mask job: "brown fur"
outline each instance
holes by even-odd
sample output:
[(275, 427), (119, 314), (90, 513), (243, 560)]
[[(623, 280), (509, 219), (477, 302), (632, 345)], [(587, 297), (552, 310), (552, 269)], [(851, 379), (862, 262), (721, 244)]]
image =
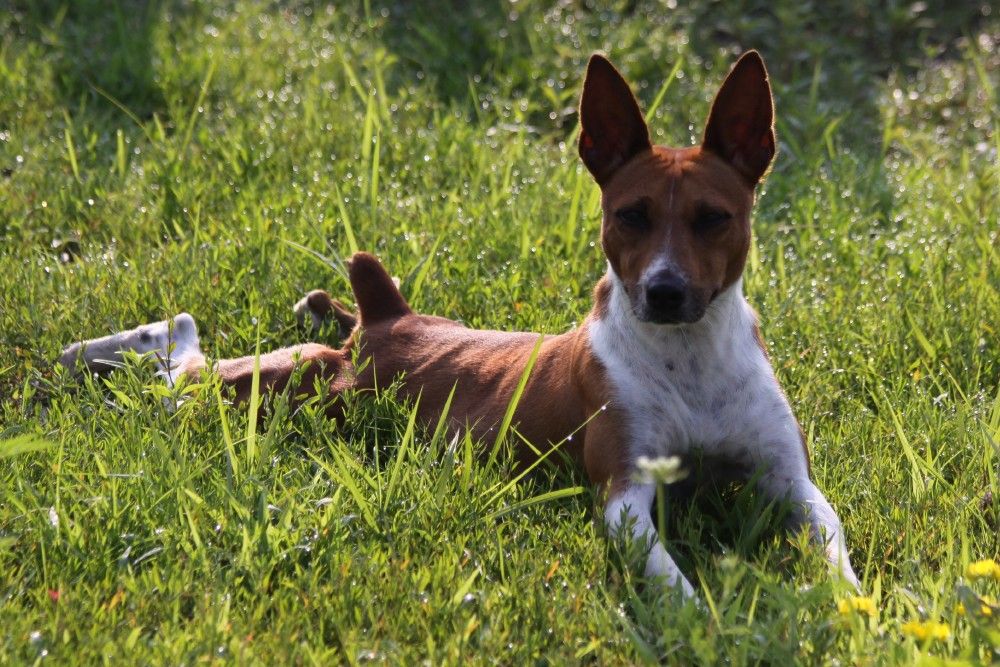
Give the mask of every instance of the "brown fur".
[[(388, 386), (397, 376), (405, 377), (403, 394), (419, 402), (418, 416), (427, 423), (437, 419), (454, 386), (454, 396), (448, 419), (454, 428), (470, 427), (477, 437), (490, 441), (502, 419), (539, 339), (540, 334), (473, 330), (447, 319), (411, 313), (363, 327), (353, 344), (358, 347), (358, 366), (363, 369), (356, 379), (356, 388), (367, 389)], [(514, 422), (520, 434), (543, 452), (572, 433), (585, 421), (586, 416), (576, 394), (572, 374), (566, 370), (584, 352), (580, 347), (585, 341), (574, 332), (557, 336), (544, 336), (537, 357), (514, 416)], [(529, 460), (534, 452), (525, 446), (519, 452), (519, 459)], [(367, 321), (363, 310), (360, 321)]]
[(326, 291), (317, 289), (307, 294), (306, 301), (309, 309), (323, 320), (331, 316), (336, 320), (343, 335), (348, 335), (355, 327), (358, 319), (340, 302), (331, 298)]
[[(309, 343), (280, 349), (261, 355), (259, 365), (259, 392), (261, 396), (284, 390), (298, 366), (303, 368), (298, 390), (302, 396), (313, 396), (317, 377), (327, 384), (331, 397), (351, 386), (353, 375), (349, 356), (340, 351), (315, 343)], [(215, 367), (223, 384), (233, 390), (236, 404), (250, 399), (255, 362), (254, 355), (239, 358), (220, 360)], [(204, 371), (205, 361), (200, 355), (181, 369), (185, 375), (197, 377)], [(327, 415), (332, 418), (340, 418), (342, 409), (338, 402), (332, 402), (327, 408)]]

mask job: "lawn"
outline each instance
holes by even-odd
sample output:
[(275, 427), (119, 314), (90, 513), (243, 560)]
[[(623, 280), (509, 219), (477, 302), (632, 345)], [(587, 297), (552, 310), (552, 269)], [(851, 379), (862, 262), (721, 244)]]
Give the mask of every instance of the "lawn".
[[(1000, 555), (1000, 20), (991, 2), (723, 2), (410, 2), (6, 0), (0, 14), (0, 663), (445, 663), (908, 664), (921, 660), (1000, 661), (1000, 578), (968, 566)], [(233, 356), (314, 339), (335, 345), (332, 327), (313, 335), (295, 326), (291, 305), (312, 287), (349, 296), (339, 261), (358, 248), (379, 254), (416, 308), (481, 327), (560, 332), (583, 320), (604, 264), (598, 242), (598, 191), (576, 156), (576, 104), (586, 59), (595, 49), (607, 53), (634, 85), (659, 143), (682, 146), (698, 140), (711, 98), (736, 55), (749, 47), (764, 53), (776, 95), (779, 156), (759, 195), (744, 289), (759, 313), (776, 370), (806, 432), (817, 482), (840, 513), (866, 601), (837, 586), (803, 536), (780, 529), (782, 511), (745, 489), (707, 489), (670, 505), (666, 543), (705, 601), (703, 610), (646, 587), (600, 526), (599, 499), (579, 471), (544, 467), (514, 485), (510, 457), (476, 458), (477, 444), (411, 425), (412, 408), (386, 391), (375, 401), (349, 400), (347, 425), (335, 430), (315, 401), (294, 410), (279, 396), (259, 424), (226, 400), (213, 379), (169, 392), (138, 359), (105, 379), (76, 380), (52, 367), (63, 344), (189, 310), (210, 356)]]

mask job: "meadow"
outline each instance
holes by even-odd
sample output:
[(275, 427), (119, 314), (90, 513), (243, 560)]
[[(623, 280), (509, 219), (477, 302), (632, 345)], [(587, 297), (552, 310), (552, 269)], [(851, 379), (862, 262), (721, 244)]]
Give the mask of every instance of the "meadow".
[[(7, 0), (0, 2), (0, 664), (152, 663), (627, 664), (987, 664), (1000, 661), (1000, 568), (990, 568), (1000, 553), (1000, 22), (991, 2), (563, 1), (408, 2)], [(416, 308), (478, 327), (560, 332), (583, 320), (605, 264), (600, 250), (598, 190), (576, 156), (576, 106), (586, 59), (605, 51), (633, 84), (659, 144), (686, 145), (699, 140), (709, 103), (731, 62), (746, 48), (760, 49), (770, 69), (777, 110), (778, 157), (759, 195), (744, 289), (759, 315), (776, 370), (808, 438), (814, 476), (843, 519), (863, 595), (839, 587), (804, 536), (781, 529), (783, 509), (742, 488), (703, 489), (689, 501), (671, 500), (666, 544), (705, 602), (703, 610), (646, 586), (600, 525), (599, 499), (579, 471), (544, 465), (516, 483), (505, 447), (487, 459), (473, 453), (493, 446), (421, 428), (390, 387), (374, 401), (349, 400), (347, 425), (334, 429), (315, 400), (291, 410), (286, 396), (266, 402), (261, 422), (227, 401), (214, 378), (169, 390), (139, 358), (104, 379), (74, 377), (53, 367), (64, 344), (189, 311), (199, 323), (204, 350), (217, 359), (310, 340), (337, 343), (332, 326), (315, 335), (295, 325), (291, 305), (311, 288), (349, 297), (340, 261), (358, 248), (379, 254)]]

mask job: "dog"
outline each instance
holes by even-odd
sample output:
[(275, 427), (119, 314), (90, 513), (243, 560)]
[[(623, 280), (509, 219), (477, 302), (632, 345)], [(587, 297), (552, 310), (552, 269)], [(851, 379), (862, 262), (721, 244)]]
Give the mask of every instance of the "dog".
[[(791, 501), (793, 522), (807, 526), (835, 572), (857, 589), (860, 584), (851, 566), (840, 519), (812, 480), (805, 439), (772, 369), (753, 310), (744, 298), (741, 279), (751, 241), (751, 215), (756, 189), (775, 156), (774, 109), (767, 69), (758, 52), (748, 51), (735, 63), (713, 101), (701, 144), (678, 149), (652, 145), (647, 125), (629, 86), (608, 59), (596, 54), (589, 60), (580, 105), (579, 156), (601, 189), (601, 241), (608, 267), (594, 291), (592, 311), (579, 328), (560, 335), (473, 330), (448, 319), (414, 313), (389, 274), (372, 254), (356, 253), (349, 262), (349, 277), (357, 305), (356, 314), (317, 289), (296, 305), (297, 313), (318, 323), (331, 316), (351, 335), (339, 350), (312, 342), (259, 356), (260, 391), (282, 391), (297, 370), (301, 375), (300, 391), (311, 392), (319, 379), (334, 397), (345, 389), (372, 390), (401, 376), (403, 395), (416, 399), (419, 419), (433, 424), (451, 401), (447, 417), (453, 430), (469, 429), (481, 440), (496, 432), (529, 365), (529, 374), (512, 420), (526, 443), (517, 452), (520, 461), (536, 460), (541, 450), (558, 443), (583, 467), (591, 483), (602, 491), (607, 532), (642, 543), (646, 575), (693, 597), (694, 589), (664, 547), (650, 514), (657, 486), (635, 475), (640, 457), (699, 456), (754, 484), (769, 499)], [(193, 317), (183, 313), (172, 319), (67, 347), (59, 362), (99, 372), (111, 369), (124, 350), (153, 354), (168, 383), (207, 370)], [(240, 402), (249, 396), (255, 368), (254, 356), (216, 362), (214, 369)], [(336, 399), (328, 413), (339, 418)]]

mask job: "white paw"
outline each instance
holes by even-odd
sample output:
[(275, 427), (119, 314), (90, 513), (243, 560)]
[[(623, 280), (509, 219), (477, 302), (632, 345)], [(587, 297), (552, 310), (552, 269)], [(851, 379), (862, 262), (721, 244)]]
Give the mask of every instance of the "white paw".
[(74, 368), (81, 349), (81, 343), (75, 342), (64, 348), (57, 363), (71, 370)]
[(174, 354), (179, 357), (183, 356), (187, 356), (193, 353), (200, 353), (200, 343), (198, 335), (197, 326), (194, 319), (190, 314), (184, 312), (177, 315), (173, 320), (172, 341), (174, 344)]
[(174, 380), (172, 371), (194, 355), (201, 355), (196, 323), (189, 313), (181, 313), (171, 321), (166, 320), (147, 324), (115, 334), (74, 343), (65, 348), (59, 357), (59, 364), (73, 369), (79, 358), (90, 371), (99, 372), (109, 370), (121, 364), (123, 352), (130, 351), (140, 354), (152, 353), (160, 370)]
[(695, 592), (693, 587), (677, 566), (665, 549), (657, 542), (650, 551), (646, 561), (645, 575), (647, 579), (659, 579), (666, 587), (673, 588), (679, 587), (685, 598), (690, 599), (695, 597)]
[(829, 560), (831, 568), (835, 577), (838, 577), (849, 584), (860, 593), (862, 590), (861, 584), (852, 567), (846, 555), (836, 554), (829, 556)]

